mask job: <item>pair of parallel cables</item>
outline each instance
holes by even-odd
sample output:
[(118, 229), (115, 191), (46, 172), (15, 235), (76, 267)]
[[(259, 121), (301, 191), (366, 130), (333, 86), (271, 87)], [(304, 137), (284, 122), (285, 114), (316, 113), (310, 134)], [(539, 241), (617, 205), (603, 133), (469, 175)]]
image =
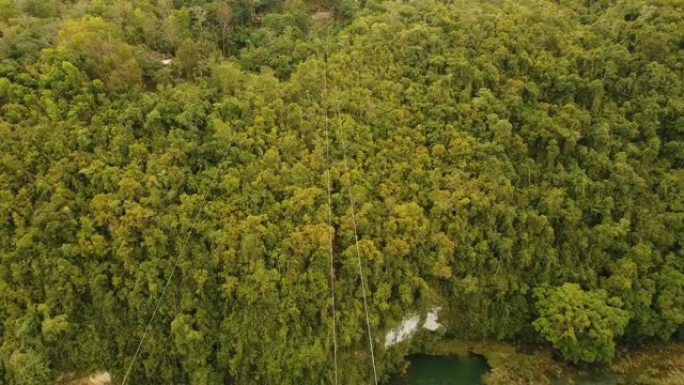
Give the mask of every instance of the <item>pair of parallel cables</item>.
[[(332, 187), (330, 175), (331, 167), (329, 121), (327, 101), (328, 97), (328, 86), (327, 51), (324, 62), (324, 93), (326, 105), (324, 105), (324, 123), (326, 147), (326, 172), (328, 215), (328, 226), (330, 265), (330, 276), (333, 344), (334, 384), (338, 385), (338, 359), (337, 354), (338, 350), (335, 303), (335, 277), (333, 239)], [(365, 318), (374, 384), (378, 384), (373, 345), (373, 341), (370, 323), (365, 278), (363, 273), (354, 199), (352, 190), (345, 138), (341, 129), (341, 114), (338, 106), (337, 110), (338, 124), (338, 130), (343, 156), (343, 164), (350, 204), (358, 268), (358, 273), (360, 278)], [(151, 327), (181, 259), (185, 252), (191, 232), (192, 225), (187, 231), (180, 250), (145, 328), (135, 352), (123, 378), (121, 385), (125, 385), (136, 360), (141, 350), (144, 341)], [(220, 173), (228, 151), (226, 150), (222, 156), (214, 175), (201, 199), (201, 203), (191, 222), (193, 225), (198, 220), (206, 204), (209, 191), (216, 181)]]
[[(324, 121), (326, 148), (326, 174), (328, 209), (328, 226), (330, 265), (330, 275), (332, 322), (333, 348), (334, 372), (334, 384), (338, 385), (337, 341), (336, 326), (335, 295), (335, 277), (334, 262), (332, 212), (332, 190), (330, 174), (331, 168), (330, 143), (328, 105), (328, 88), (327, 81), (328, 77), (327, 60), (327, 49), (326, 51), (324, 65), (324, 117)], [(359, 276), (362, 290), (362, 295), (372, 369), (374, 384), (378, 384), (373, 344), (372, 334), (370, 324), (366, 286), (362, 265), (356, 216), (355, 215), (355, 204), (352, 190), (346, 145), (346, 140), (342, 131), (342, 123), (339, 105), (337, 109), (338, 127), (338, 134), (340, 141), (343, 157), (343, 165), (346, 178), (346, 186), (348, 191), (353, 228)], [(326, 49), (327, 47), (327, 35), (326, 37)]]

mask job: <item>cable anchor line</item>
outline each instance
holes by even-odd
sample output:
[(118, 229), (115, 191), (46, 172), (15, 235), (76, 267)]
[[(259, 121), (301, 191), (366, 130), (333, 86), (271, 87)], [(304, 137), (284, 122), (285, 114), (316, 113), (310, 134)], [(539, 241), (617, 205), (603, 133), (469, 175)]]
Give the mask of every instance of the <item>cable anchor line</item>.
[(337, 106), (337, 111), (338, 125), (337, 130), (341, 145), (343, 156), (343, 165), (346, 177), (346, 185), (349, 197), (353, 228), (358, 267), (358, 271), (361, 283), (364, 309), (368, 338), (369, 349), (371, 357), (371, 361), (373, 374), (374, 384), (378, 385), (377, 372), (373, 344), (373, 339), (370, 325), (366, 284), (363, 272), (359, 242), (358, 229), (355, 211), (355, 203), (352, 190), (350, 172), (347, 153), (346, 141), (342, 127), (342, 121), (339, 106)]
[[(351, 179), (349, 173), (348, 159), (345, 139), (341, 127), (342, 121), (339, 106), (337, 106), (337, 115), (338, 123), (337, 132), (340, 139), (343, 155), (343, 164), (346, 177), (346, 185), (348, 191), (353, 225), (355, 246), (356, 250), (359, 278), (360, 276), (365, 317), (369, 348), (370, 353), (374, 384), (378, 385), (377, 373), (373, 343), (372, 331), (371, 331), (365, 280), (361, 258), (357, 222), (355, 212), (355, 204), (351, 184)], [(328, 101), (329, 97), (328, 88), (328, 50), (329, 46), (328, 37), (328, 31), (326, 31), (324, 66), (324, 100), (325, 104), (324, 109), (325, 117), (326, 139), (326, 155), (328, 158), (328, 178), (330, 171), (329, 138), (328, 129)], [(331, 192), (328, 189), (329, 209), (331, 211), (330, 198)], [(335, 370), (337, 370), (337, 364), (335, 355)], [(328, 187), (330, 190), (330, 180), (328, 179)], [(329, 218), (333, 216), (329, 210)], [(332, 243), (331, 244), (331, 254), (332, 252)], [(330, 239), (332, 241), (332, 235)]]
[(217, 169), (206, 190), (202, 197), (200, 206), (193, 218), (188, 229), (180, 250), (174, 262), (174, 264), (156, 303), (152, 314), (147, 324), (131, 361), (122, 380), (121, 385), (125, 385), (137, 358), (141, 350), (144, 341), (148, 333), (151, 329), (154, 320), (158, 312), (160, 306), (163, 301), (166, 292), (174, 276), (175, 271), (178, 267), (180, 260), (184, 255), (192, 229), (199, 218), (207, 202), (207, 198), (210, 190), (215, 183), (222, 169), (223, 164), (228, 154), (228, 148), (226, 148), (218, 164)]

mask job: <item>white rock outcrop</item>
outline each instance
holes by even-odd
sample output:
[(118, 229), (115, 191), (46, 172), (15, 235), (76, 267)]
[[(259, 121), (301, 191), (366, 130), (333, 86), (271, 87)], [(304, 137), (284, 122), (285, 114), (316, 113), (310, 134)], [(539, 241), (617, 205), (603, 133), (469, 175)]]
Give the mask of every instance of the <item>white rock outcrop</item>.
[(420, 320), (420, 316), (416, 315), (409, 318), (405, 318), (396, 328), (389, 331), (386, 336), (385, 341), (385, 347), (389, 347), (397, 344), (403, 341), (413, 335), (418, 329), (419, 324)]
[(112, 380), (111, 377), (110, 373), (106, 372), (99, 372), (92, 374), (89, 376), (89, 380), (90, 384), (95, 385), (110, 385)]
[(54, 385), (113, 385), (112, 381), (112, 377), (108, 371), (98, 371), (90, 374), (77, 374), (73, 372), (65, 372), (59, 375), (55, 380)]
[[(385, 339), (385, 347), (387, 348), (402, 342), (411, 337), (418, 331), (421, 324), (421, 318), (418, 314), (404, 318), (398, 326), (387, 333)], [(439, 307), (435, 307), (427, 313), (425, 320), (422, 324), (422, 328), (431, 331), (436, 331), (442, 326), (438, 321), (438, 312), (442, 309)]]
[(443, 326), (438, 322), (438, 312), (442, 309), (438, 307), (437, 308), (433, 308), (430, 312), (428, 312), (425, 320), (423, 324), (423, 328), (433, 332), (438, 330), (438, 329)]

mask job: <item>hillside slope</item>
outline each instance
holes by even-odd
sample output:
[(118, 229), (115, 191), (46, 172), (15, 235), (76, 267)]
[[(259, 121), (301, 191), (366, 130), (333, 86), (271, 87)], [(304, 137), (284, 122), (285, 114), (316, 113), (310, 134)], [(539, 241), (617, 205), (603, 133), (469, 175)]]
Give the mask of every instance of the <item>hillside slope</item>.
[[(384, 349), (384, 334), (408, 315), (441, 306), (446, 337), (500, 340), (553, 347), (569, 362), (610, 362), (617, 346), (684, 338), (684, 9), (682, 0), (576, 1), (491, 0), (338, 2), (336, 7), (292, 1), (6, 1), (0, 1), (0, 378), (8, 385), (46, 384), (62, 372), (107, 370), (120, 382), (170, 274), (174, 275), (131, 373), (131, 384), (332, 384), (332, 338), (325, 126), (329, 129), (340, 384), (366, 384), (371, 376), (353, 225), (357, 221), (378, 370), (383, 380), (399, 367), (411, 342)], [(352, 218), (347, 181), (356, 205)], [(310, 15), (329, 11), (330, 18)]]

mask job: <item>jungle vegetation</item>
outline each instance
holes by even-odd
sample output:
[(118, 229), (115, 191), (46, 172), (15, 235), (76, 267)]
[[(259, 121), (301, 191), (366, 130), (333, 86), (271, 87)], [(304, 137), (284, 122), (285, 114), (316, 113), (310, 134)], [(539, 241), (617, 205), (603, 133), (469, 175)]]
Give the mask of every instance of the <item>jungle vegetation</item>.
[[(444, 337), (503, 341), (554, 348), (567, 361), (579, 364), (610, 362), (616, 347), (684, 340), (684, 0), (387, 0), (291, 1), (261, 0), (0, 0), (0, 384), (45, 385), (61, 373), (105, 369), (121, 379), (175, 263), (174, 276), (131, 374), (131, 384), (332, 384), (332, 353), (325, 126), (329, 127), (330, 166), (340, 384), (370, 384), (369, 356), (347, 181), (351, 181), (379, 375), (383, 381), (400, 366), (411, 342), (384, 349), (383, 335), (409, 313), (440, 306)], [(348, 169), (343, 165), (343, 144), (348, 154)]]

